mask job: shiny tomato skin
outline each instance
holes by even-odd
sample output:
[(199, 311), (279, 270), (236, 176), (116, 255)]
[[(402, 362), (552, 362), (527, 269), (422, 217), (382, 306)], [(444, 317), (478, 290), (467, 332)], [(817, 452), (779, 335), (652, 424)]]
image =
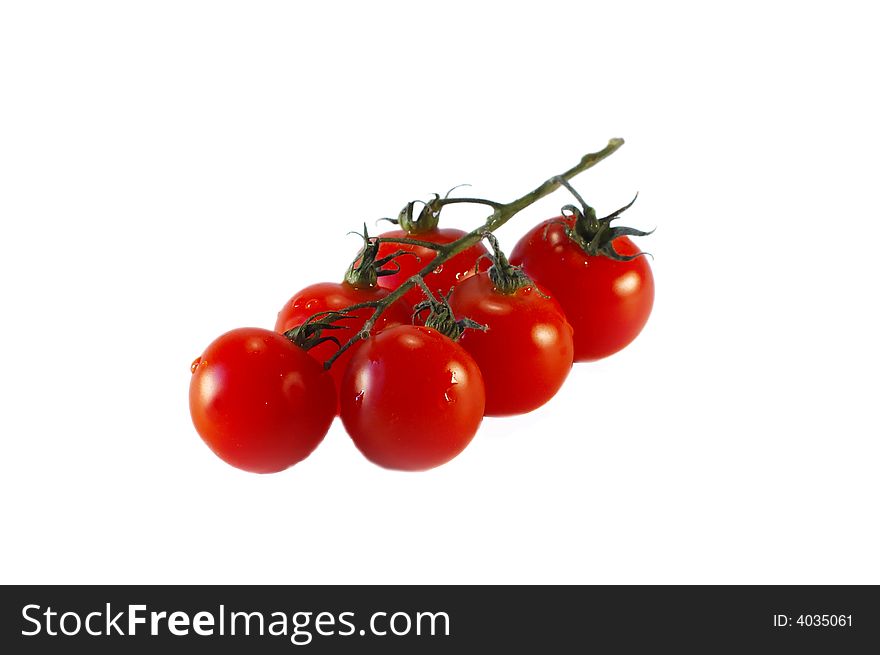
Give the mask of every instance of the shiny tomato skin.
[[(561, 223), (573, 224), (573, 219), (560, 217), (543, 222), (531, 230), (517, 243), (510, 257), (510, 262), (518, 266), (558, 301), (574, 331), (574, 358), (576, 362), (599, 360), (619, 351), (633, 341), (645, 325), (651, 312), (654, 298), (654, 279), (647, 258), (643, 256), (627, 262), (616, 261), (604, 256), (590, 256), (568, 238)], [(628, 237), (619, 237), (612, 242), (615, 249), (620, 255), (634, 255), (640, 250)]]
[(332, 379), (313, 358), (282, 335), (262, 328), (240, 328), (226, 333), (213, 341), (193, 364), (189, 395), (191, 416), (198, 433), (215, 454), (232, 466), (255, 473), (270, 473), (284, 470), (308, 456), (325, 436), (335, 415), (336, 394)]
[(475, 362), (458, 344), (435, 330), (421, 326), (399, 326), (385, 331), (367, 341), (352, 358), (342, 382), (340, 401), (342, 422), (358, 449), (371, 461), (386, 468), (409, 471), (426, 470), (444, 464), (456, 456), (469, 444), (481, 423), (485, 406), (485, 393), (481, 373)]
[(540, 407), (556, 394), (570, 372), (573, 361), (572, 329), (558, 303), (536, 286), (523, 287), (512, 294), (504, 294), (497, 291), (488, 273), (481, 273), (465, 280), (455, 287), (449, 302), (456, 317), (467, 317), (489, 328), (485, 331), (474, 329), (465, 330), (458, 342), (476, 361), (483, 376), (486, 393), (486, 416), (501, 416), (526, 413)]
[[(308, 318), (319, 312), (342, 309), (352, 305), (381, 299), (391, 293), (386, 289), (376, 287), (361, 289), (346, 282), (338, 283), (316, 283), (303, 289), (290, 298), (278, 315), (274, 330), (282, 333), (305, 322)], [(364, 308), (350, 313), (356, 318), (334, 321), (342, 329), (326, 330), (323, 336), (333, 336), (343, 345), (361, 329), (366, 320), (374, 313), (372, 308)], [(388, 307), (380, 316), (370, 334), (375, 334), (389, 327), (411, 323), (412, 309), (402, 300)], [(333, 364), (329, 370), (338, 390), (346, 367), (351, 358), (362, 343), (357, 343), (342, 354)], [(336, 353), (339, 347), (333, 341), (326, 341), (308, 350), (309, 355), (322, 364)]]
[[(476, 273), (478, 259), (489, 251), (480, 243), (465, 250), (441, 265), (425, 277), (426, 285), (436, 294), (446, 295), (454, 285)], [(384, 276), (378, 279), (379, 286), (391, 290), (395, 289), (426, 266), (436, 255), (435, 251), (425, 247), (391, 243), (381, 243), (377, 258), (381, 258), (400, 250), (412, 252), (417, 256), (405, 255), (396, 258), (388, 267), (393, 268), (395, 263), (400, 267), (400, 271), (394, 275)], [(450, 243), (466, 235), (464, 231), (453, 228), (435, 228), (421, 233), (410, 234), (402, 230), (390, 231), (380, 235), (381, 238), (408, 238), (440, 244)], [(405, 294), (404, 299), (411, 305), (415, 305), (425, 299), (424, 293), (416, 286)], [(490, 264), (485, 258), (479, 265), (481, 270), (486, 270)]]

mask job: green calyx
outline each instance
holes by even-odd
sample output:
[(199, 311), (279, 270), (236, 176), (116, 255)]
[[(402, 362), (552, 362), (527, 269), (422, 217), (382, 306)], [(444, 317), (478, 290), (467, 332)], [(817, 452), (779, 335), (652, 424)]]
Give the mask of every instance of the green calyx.
[(328, 311), (320, 312), (308, 318), (304, 323), (285, 332), (284, 336), (304, 350), (308, 350), (322, 343), (330, 341), (341, 347), (340, 341), (333, 336), (324, 336), (324, 331), (342, 329), (346, 326), (334, 324), (335, 321), (357, 318), (344, 311)]
[(483, 255), (493, 263), (487, 271), (496, 291), (505, 295), (512, 295), (522, 288), (533, 286), (533, 280), (518, 266), (513, 266), (500, 248), (497, 238), (492, 233), (486, 232), (485, 237), (489, 242), (493, 250), (492, 254)]
[(415, 256), (411, 251), (399, 250), (382, 258), (377, 259), (380, 246), (380, 242), (369, 236), (366, 224), (364, 224), (362, 234), (356, 233), (363, 238), (363, 246), (345, 274), (344, 281), (359, 289), (371, 288), (377, 285), (378, 277), (393, 275), (399, 272), (400, 269), (396, 262), (392, 268), (383, 268), (397, 257), (408, 254)]
[[(397, 225), (409, 235), (416, 235), (428, 232), (437, 228), (442, 204), (439, 195), (435, 193), (433, 199), (426, 202), (419, 200), (411, 201), (405, 205), (396, 218), (386, 218), (380, 219)], [(416, 215), (414, 209), (416, 204), (424, 205), (420, 212)]]
[(573, 216), (575, 220), (573, 226), (564, 223), (564, 231), (568, 238), (575, 243), (587, 254), (593, 256), (604, 256), (617, 261), (629, 261), (650, 253), (640, 252), (634, 255), (621, 255), (613, 248), (613, 242), (616, 238), (626, 236), (645, 236), (651, 234), (653, 230), (647, 232), (628, 227), (618, 226), (611, 226), (611, 222), (632, 206), (637, 198), (638, 194), (626, 205), (602, 218), (598, 218), (594, 209), (586, 203), (576, 190), (572, 188), (566, 180), (560, 178), (560, 184), (569, 190), (579, 202), (580, 207), (571, 204), (563, 206), (562, 211), (565, 216)]
[(420, 278), (418, 283), (427, 298), (413, 307), (413, 318), (417, 317), (425, 311), (429, 312), (425, 320), (425, 326), (438, 331), (454, 341), (458, 341), (466, 329), (478, 329), (485, 331), (489, 328), (469, 318), (456, 319), (451, 307), (448, 302), (448, 298), (452, 290), (445, 296), (435, 297)]
[[(409, 202), (399, 213), (397, 219), (383, 219), (397, 225), (408, 234), (415, 235), (426, 233), (438, 227), (440, 213), (444, 205), (455, 202), (467, 202), (497, 206), (498, 204), (488, 200), (466, 198), (450, 199), (450, 194), (455, 190), (468, 184), (461, 184), (449, 190), (442, 199), (437, 193), (432, 194), (434, 198), (426, 202), (419, 200)], [(416, 204), (422, 204), (423, 206), (420, 212), (416, 216), (414, 210)]]

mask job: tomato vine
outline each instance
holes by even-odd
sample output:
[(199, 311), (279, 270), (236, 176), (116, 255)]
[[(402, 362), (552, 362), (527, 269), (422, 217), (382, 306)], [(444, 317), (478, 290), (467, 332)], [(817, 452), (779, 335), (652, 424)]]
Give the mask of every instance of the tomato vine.
[[(476, 204), (488, 206), (493, 210), (483, 225), (448, 244), (440, 244), (412, 238), (374, 239), (377, 243), (405, 244), (428, 248), (436, 252), (436, 256), (415, 275), (406, 280), (396, 289), (382, 299), (360, 303), (339, 310), (340, 318), (357, 309), (373, 308), (373, 314), (366, 320), (361, 329), (339, 348), (323, 365), (328, 370), (340, 356), (359, 341), (368, 338), (372, 329), (383, 312), (432, 272), (456, 255), (481, 242), (484, 238), (502, 226), (518, 213), (562, 186), (570, 188), (567, 181), (610, 156), (625, 143), (622, 138), (612, 138), (603, 149), (583, 156), (578, 164), (561, 174), (550, 178), (528, 193), (508, 203), (502, 203), (480, 198), (442, 198), (435, 194), (435, 198), (426, 202), (418, 217), (413, 215), (416, 202), (409, 202), (400, 213), (398, 220), (404, 226), (436, 225), (437, 216), (443, 207), (452, 204)], [(338, 320), (339, 316), (328, 319), (326, 315), (321, 317), (324, 321)], [(418, 226), (415, 231), (418, 235)]]

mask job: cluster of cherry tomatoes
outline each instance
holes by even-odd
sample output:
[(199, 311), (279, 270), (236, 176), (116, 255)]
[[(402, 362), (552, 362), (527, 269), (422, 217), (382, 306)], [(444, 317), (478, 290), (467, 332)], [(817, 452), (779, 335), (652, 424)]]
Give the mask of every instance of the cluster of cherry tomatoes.
[[(435, 220), (403, 223), (404, 228), (366, 239), (363, 248), (343, 281), (312, 284), (293, 295), (280, 311), (274, 330), (241, 327), (217, 338), (193, 364), (189, 398), (194, 426), (208, 446), (229, 465), (257, 473), (280, 472), (305, 458), (319, 445), (337, 414), (357, 448), (375, 464), (397, 470), (426, 470), (450, 461), (471, 442), (484, 416), (505, 416), (526, 413), (546, 403), (560, 388), (575, 362), (596, 360), (615, 353), (631, 342), (645, 325), (653, 305), (654, 285), (650, 266), (628, 236), (643, 236), (643, 231), (609, 225), (625, 208), (602, 219), (575, 194), (582, 206), (567, 205), (562, 215), (537, 225), (516, 244), (508, 261), (488, 230), (483, 236), (491, 250), (480, 239), (429, 270), (438, 252), (431, 244), (454, 244), (467, 235), (461, 230), (440, 228)], [(376, 305), (409, 280), (411, 287), (371, 321)]]

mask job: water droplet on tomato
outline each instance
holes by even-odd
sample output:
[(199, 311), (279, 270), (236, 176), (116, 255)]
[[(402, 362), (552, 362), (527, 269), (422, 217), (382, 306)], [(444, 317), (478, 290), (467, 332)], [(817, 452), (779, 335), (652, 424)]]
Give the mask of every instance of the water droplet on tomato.
[(354, 400), (356, 405), (359, 406), (362, 404), (365, 393), (363, 390), (356, 395)]
[(196, 371), (202, 360), (202, 357), (198, 357), (192, 362), (191, 367), (191, 372), (193, 375)]

